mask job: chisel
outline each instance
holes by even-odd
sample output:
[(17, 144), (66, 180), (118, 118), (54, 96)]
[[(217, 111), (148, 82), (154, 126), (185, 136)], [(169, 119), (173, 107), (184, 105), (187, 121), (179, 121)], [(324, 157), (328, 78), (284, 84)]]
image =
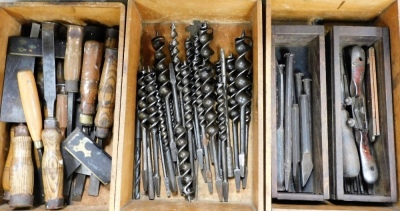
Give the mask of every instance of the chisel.
[(45, 205), (46, 209), (58, 209), (62, 208), (64, 204), (63, 193), (63, 182), (64, 166), (62, 156), (61, 157), (60, 145), (62, 137), (58, 126), (58, 122), (55, 118), (54, 111), (56, 96), (56, 78), (54, 44), (54, 32), (56, 25), (55, 23), (47, 22), (42, 24), (42, 39), (43, 61), (44, 85), (45, 93), (44, 91), (44, 96), (46, 103), (47, 113), (47, 117), (44, 122), (44, 129), (42, 133), (42, 138), (45, 150), (43, 156), (42, 162), (43, 176), (43, 182), (45, 193)]

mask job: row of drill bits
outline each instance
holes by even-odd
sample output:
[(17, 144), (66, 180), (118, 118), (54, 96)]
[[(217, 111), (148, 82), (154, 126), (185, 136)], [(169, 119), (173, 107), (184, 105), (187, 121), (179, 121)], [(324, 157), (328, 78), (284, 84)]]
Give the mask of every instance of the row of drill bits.
[(189, 201), (196, 199), (198, 190), (198, 173), (201, 172), (204, 182), (207, 183), (209, 192), (213, 194), (213, 180), (210, 162), (214, 165), (214, 180), (218, 196), (220, 201), (228, 201), (229, 189), (228, 178), (235, 178), (237, 192), (247, 186), (247, 160), (249, 128), (251, 111), (252, 85), (252, 63), (249, 59), (249, 53), (252, 48), (252, 40), (243, 32), (235, 41), (235, 47), (238, 55), (236, 59), (231, 53), (225, 60), (224, 50), (220, 48), (220, 60), (215, 63), (211, 62), (210, 58), (214, 53), (210, 46), (213, 36), (213, 30), (205, 23), (195, 21), (193, 25), (186, 28), (192, 33), (184, 42), (186, 59), (182, 61), (179, 55), (177, 35), (174, 23), (171, 27), (171, 36), (172, 40), (169, 45), (171, 63), (167, 64), (164, 49), (166, 43), (165, 38), (157, 32), (151, 42), (155, 52), (154, 57), (154, 63), (153, 67), (144, 68), (138, 73), (137, 104), (137, 125), (136, 132), (134, 198), (140, 199), (140, 186), (141, 176), (145, 193), (152, 199), (160, 195), (159, 154), (161, 158), (163, 178), (167, 196), (178, 192)]
[(293, 67), (294, 54), (288, 53), (284, 55), (286, 59), (286, 64), (277, 64), (277, 100), (278, 104), (277, 121), (277, 181), (278, 191), (297, 192), (312, 192), (313, 187), (312, 172), (314, 167), (312, 153), (312, 140), (311, 101), (311, 79), (303, 77), (304, 75), (301, 71), (294, 74)]

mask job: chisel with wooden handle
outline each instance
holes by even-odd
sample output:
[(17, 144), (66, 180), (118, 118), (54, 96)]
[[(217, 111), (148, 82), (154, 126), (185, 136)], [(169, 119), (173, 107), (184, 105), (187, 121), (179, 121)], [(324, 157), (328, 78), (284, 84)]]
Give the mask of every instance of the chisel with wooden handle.
[[(10, 168), (10, 177), (11, 181), (10, 190), (10, 198), (9, 203), (10, 207), (15, 208), (24, 208), (33, 206), (33, 201), (34, 171), (31, 148), (32, 144), (32, 140), (29, 134), (28, 129), (25, 125), (21, 124), (15, 128), (15, 132), (14, 136), (12, 140), (14, 146), (12, 160)], [(27, 72), (32, 73), (31, 70)]]
[(55, 23), (46, 22), (42, 24), (42, 39), (43, 61), (44, 85), (44, 95), (48, 115), (44, 122), (44, 129), (42, 133), (42, 138), (45, 150), (43, 156), (42, 162), (43, 176), (43, 185), (44, 183), (46, 209), (58, 209), (62, 208), (64, 204), (63, 191), (63, 180), (64, 168), (63, 159), (61, 154), (60, 147), (62, 137), (58, 126), (58, 122), (55, 117), (54, 111), (56, 96), (56, 77), (55, 64), (54, 41), (54, 35)]
[(2, 184), (4, 193), (3, 198), (3, 200), (9, 200), (10, 196), (10, 181), (10, 168), (12, 160), (13, 152), (13, 144), (12, 140), (14, 136), (14, 128), (16, 127), (11, 127), (10, 132), (10, 141), (9, 150), (5, 165), (3, 172), (2, 179)]

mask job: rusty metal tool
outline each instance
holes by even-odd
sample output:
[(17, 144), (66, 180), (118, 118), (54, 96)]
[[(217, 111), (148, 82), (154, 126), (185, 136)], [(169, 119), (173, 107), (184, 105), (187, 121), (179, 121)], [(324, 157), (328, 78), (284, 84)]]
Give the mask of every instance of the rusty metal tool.
[(58, 122), (55, 118), (54, 114), (54, 110), (56, 95), (56, 85), (54, 43), (54, 34), (56, 23), (46, 22), (42, 24), (42, 39), (43, 61), (44, 83), (45, 90), (44, 97), (46, 101), (47, 117), (44, 122), (44, 129), (42, 133), (42, 138), (45, 150), (43, 156), (42, 164), (43, 174), (43, 182), (45, 194), (46, 209), (57, 209), (62, 208), (64, 204), (63, 193), (63, 161), (60, 150), (61, 134), (58, 126)]
[(357, 46), (353, 46), (350, 51), (351, 71), (350, 95), (353, 99), (352, 110), (354, 119), (356, 120), (354, 126), (356, 130), (355, 135), (357, 143), (359, 146), (359, 151), (361, 163), (362, 174), (365, 182), (369, 184), (374, 184), (378, 178), (378, 169), (376, 165), (375, 159), (372, 153), (368, 135), (368, 129), (367, 112), (365, 100), (365, 96), (363, 92), (363, 87), (365, 68), (365, 52), (361, 47)]
[[(9, 206), (13, 208), (21, 208), (32, 207), (33, 203), (34, 169), (33, 165), (31, 149), (32, 141), (29, 135), (28, 128), (23, 123), (18, 126), (14, 128), (14, 136), (12, 140), (14, 146), (12, 160), (10, 168), (10, 176), (11, 182)], [(24, 73), (29, 73), (31, 76), (30, 80), (34, 80), (32, 72), (29, 70)]]
[(277, 109), (277, 138), (276, 136), (277, 142), (277, 187), (278, 191), (285, 191), (284, 162), (284, 109), (284, 91), (285, 93), (284, 86), (284, 75), (283, 73), (285, 65), (284, 64), (280, 64), (279, 65), (277, 61), (275, 61), (278, 68), (277, 75), (277, 104), (278, 102)]
[(343, 164), (343, 177), (347, 178), (358, 177), (360, 170), (360, 163), (359, 159), (355, 140), (353, 132), (351, 127), (349, 127), (348, 122), (354, 121), (354, 119), (351, 119), (347, 110), (346, 109), (347, 106), (351, 105), (352, 101), (350, 97), (348, 79), (344, 66), (344, 58), (342, 55), (341, 60), (341, 101), (342, 107), (341, 111), (342, 125), (342, 132)]
[[(300, 95), (300, 108), (301, 130), (301, 168), (302, 184), (303, 188), (306, 184), (310, 176), (313, 169), (312, 152), (312, 145), (311, 122), (310, 98), (309, 93), (305, 87), (305, 94)], [(303, 79), (303, 84), (305, 80), (310, 80), (308, 79)]]
[(285, 92), (285, 110), (284, 117), (285, 115), (284, 128), (284, 146), (285, 150), (284, 157), (284, 170), (285, 186), (285, 190), (288, 191), (289, 189), (292, 173), (292, 130), (291, 125), (292, 117), (291, 112), (293, 96), (292, 97), (293, 91), (293, 59), (294, 55), (289, 53), (285, 54), (286, 60), (286, 78), (285, 83), (286, 81)]
[(302, 81), (303, 73), (299, 72), (294, 75), (295, 77), (295, 86), (293, 87), (295, 91), (293, 94), (294, 98), (294, 103), (292, 109), (292, 114), (293, 118), (292, 125), (292, 138), (293, 146), (292, 153), (293, 159), (292, 163), (293, 167), (292, 174), (293, 172), (293, 178), (294, 188), (296, 192), (300, 192), (301, 188), (301, 170), (300, 166), (301, 162), (301, 157), (300, 134), (300, 110), (302, 109), (299, 105), (300, 97), (302, 93)]

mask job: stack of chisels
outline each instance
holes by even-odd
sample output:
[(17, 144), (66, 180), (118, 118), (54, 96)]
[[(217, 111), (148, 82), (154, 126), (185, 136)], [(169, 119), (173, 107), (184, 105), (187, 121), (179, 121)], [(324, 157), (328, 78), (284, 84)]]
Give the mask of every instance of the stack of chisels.
[[(59, 209), (75, 201), (81, 201), (84, 189), (92, 196), (99, 196), (100, 182), (106, 185), (110, 182), (111, 172), (111, 156), (102, 148), (110, 143), (114, 109), (119, 33), (117, 29), (92, 26), (64, 25), (52, 22), (44, 22), (23, 26), (23, 30), (30, 27), (30, 33), (29, 37), (24, 34), (9, 38), (0, 117), (0, 121), (10, 123), (10, 148), (3, 173), (4, 200), (8, 200), (11, 208), (26, 208), (44, 204), (46, 209)], [(89, 185), (85, 188), (86, 176), (90, 176)]]
[(285, 53), (286, 64), (277, 64), (277, 155), (277, 183), (278, 191), (295, 192), (313, 192), (312, 172), (314, 167), (313, 163), (312, 148), (312, 135), (311, 102), (312, 98), (311, 91), (311, 78), (302, 77), (305, 75), (301, 72), (294, 73), (293, 63), (295, 54)]

